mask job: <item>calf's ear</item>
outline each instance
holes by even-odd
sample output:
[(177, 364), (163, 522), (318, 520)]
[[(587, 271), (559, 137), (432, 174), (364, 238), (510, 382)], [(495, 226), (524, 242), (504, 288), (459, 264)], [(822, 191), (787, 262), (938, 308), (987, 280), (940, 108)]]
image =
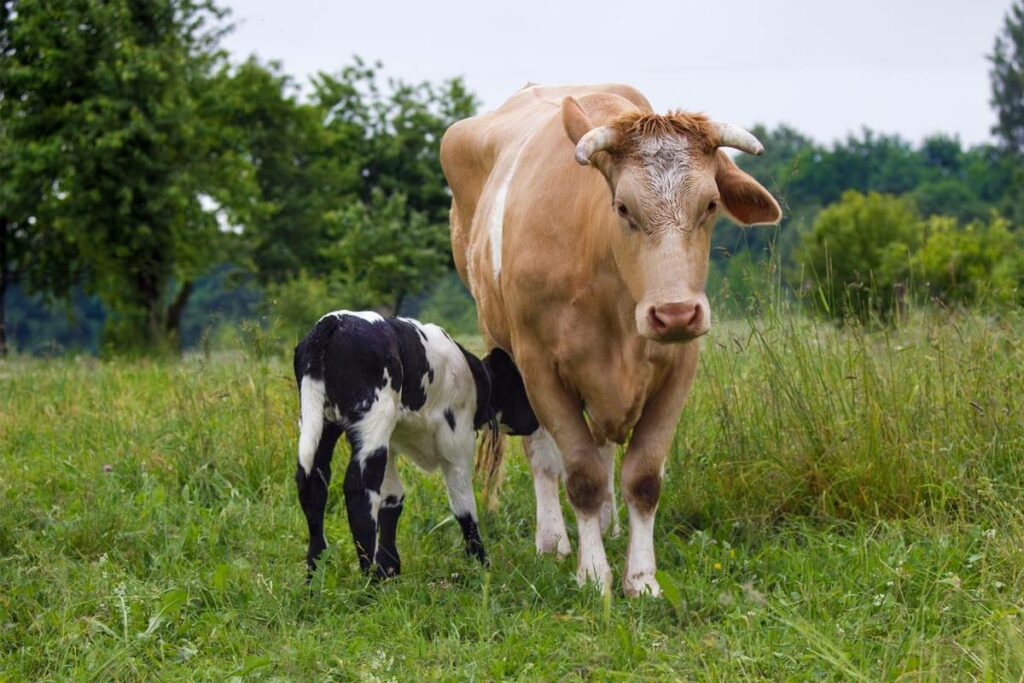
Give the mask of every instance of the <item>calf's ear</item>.
[(777, 224), (782, 219), (782, 212), (777, 202), (771, 194), (752, 177), (740, 169), (725, 152), (718, 150), (716, 154), (716, 182), (718, 186), (722, 207), (730, 218), (741, 225)]

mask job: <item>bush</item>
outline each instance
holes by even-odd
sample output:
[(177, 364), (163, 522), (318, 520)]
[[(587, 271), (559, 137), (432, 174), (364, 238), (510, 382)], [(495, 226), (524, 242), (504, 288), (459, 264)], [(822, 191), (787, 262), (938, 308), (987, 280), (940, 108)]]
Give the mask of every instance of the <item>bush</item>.
[(922, 243), (922, 223), (912, 199), (874, 193), (864, 194), (854, 191), (843, 193), (841, 201), (827, 207), (820, 213), (811, 230), (802, 237), (798, 260), (803, 269), (801, 279), (811, 278), (818, 295), (814, 300), (830, 317), (839, 319), (851, 316), (861, 319), (874, 318), (888, 319), (903, 299), (911, 271), (911, 255)]
[(915, 257), (915, 270), (931, 297), (948, 304), (986, 304), (1000, 306), (1024, 303), (1024, 256), (1020, 237), (1010, 231), (1007, 221), (993, 214), (989, 222), (974, 221), (961, 228), (953, 218), (937, 216), (929, 219), (925, 224), (925, 242)]
[(271, 335), (288, 349), (302, 338), (325, 313), (340, 309), (358, 310), (365, 308), (365, 298), (342, 284), (310, 275), (303, 271), (299, 275), (289, 280), (267, 286), (265, 304)]

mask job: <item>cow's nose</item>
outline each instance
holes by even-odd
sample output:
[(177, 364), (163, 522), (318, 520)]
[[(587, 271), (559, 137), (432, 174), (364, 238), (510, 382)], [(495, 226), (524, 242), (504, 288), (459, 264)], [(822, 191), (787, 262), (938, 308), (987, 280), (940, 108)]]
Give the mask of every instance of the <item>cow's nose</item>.
[(686, 301), (669, 303), (650, 307), (648, 311), (648, 318), (651, 326), (657, 335), (666, 339), (686, 339), (698, 336), (706, 331), (704, 323), (705, 313), (699, 299), (694, 298)]

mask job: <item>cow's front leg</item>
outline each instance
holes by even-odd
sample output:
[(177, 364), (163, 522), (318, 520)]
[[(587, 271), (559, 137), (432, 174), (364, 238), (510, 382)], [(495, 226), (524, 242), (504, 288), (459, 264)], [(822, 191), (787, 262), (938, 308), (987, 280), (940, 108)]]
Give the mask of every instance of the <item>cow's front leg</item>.
[(580, 399), (568, 390), (553, 367), (543, 357), (534, 359), (525, 355), (520, 367), (532, 406), (541, 424), (550, 432), (564, 461), (566, 491), (576, 514), (578, 534), (578, 551), (577, 580), (582, 585), (589, 582), (596, 584), (603, 593), (610, 591), (612, 576), (603, 545), (601, 518), (602, 508), (609, 499), (609, 481), (611, 459), (603, 456), (591, 433), (582, 413)]
[(628, 459), (623, 463), (622, 486), (628, 510), (629, 526), (629, 538), (623, 580), (624, 593), (631, 597), (647, 593), (654, 596), (660, 596), (660, 587), (655, 577), (656, 563), (653, 538), (655, 517), (661, 489), (664, 459), (634, 457)]
[(566, 528), (560, 501), (560, 486), (564, 471), (562, 456), (551, 434), (541, 426), (534, 434), (523, 438), (523, 445), (532, 471), (536, 502), (536, 522), (535, 545), (538, 554), (555, 553), (560, 559), (571, 553), (571, 547)]
[(628, 508), (629, 536), (623, 581), (624, 594), (631, 597), (646, 594), (659, 597), (661, 591), (655, 576), (657, 567), (654, 546), (655, 517), (661, 492), (665, 463), (696, 368), (698, 348), (694, 343), (683, 348), (679, 369), (649, 401), (636, 427), (623, 459), (621, 478), (621, 488)]
[(609, 489), (608, 480), (612, 472), (609, 459), (603, 457), (595, 446), (584, 449), (571, 450), (566, 458), (566, 487), (568, 496), (576, 514), (579, 546), (579, 560), (577, 570), (577, 580), (580, 585), (590, 582), (597, 584), (603, 595), (610, 591), (612, 575), (603, 544), (602, 512), (609, 502)]

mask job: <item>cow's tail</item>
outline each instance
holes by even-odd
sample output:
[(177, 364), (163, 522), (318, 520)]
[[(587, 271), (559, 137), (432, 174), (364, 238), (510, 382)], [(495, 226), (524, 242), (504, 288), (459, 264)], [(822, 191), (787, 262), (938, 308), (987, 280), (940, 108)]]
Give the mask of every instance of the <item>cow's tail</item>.
[(492, 511), (497, 509), (499, 502), (499, 495), (504, 476), (504, 454), (507, 438), (493, 424), (492, 428), (483, 430), (483, 434), (477, 454), (477, 473), (483, 479), (482, 494), (487, 509)]

